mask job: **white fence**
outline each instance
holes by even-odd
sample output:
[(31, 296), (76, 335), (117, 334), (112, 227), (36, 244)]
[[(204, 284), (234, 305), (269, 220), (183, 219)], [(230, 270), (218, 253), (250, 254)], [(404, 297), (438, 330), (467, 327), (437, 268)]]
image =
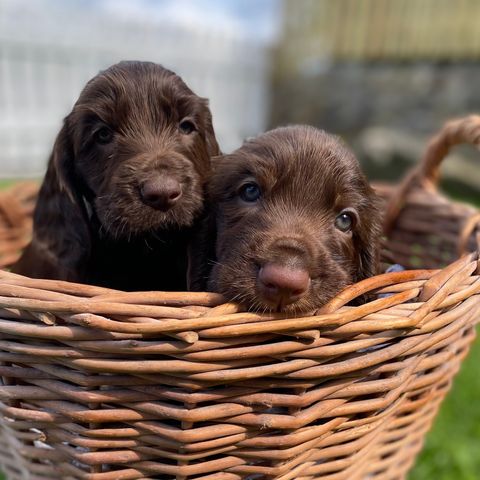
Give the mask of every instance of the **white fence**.
[(1, 0), (0, 7), (0, 177), (31, 177), (42, 175), (55, 136), (63, 118), (69, 111), (87, 80), (100, 70), (120, 60), (131, 59), (156, 61), (177, 72), (197, 94), (209, 98), (219, 143), (224, 151), (229, 151), (239, 146), (244, 138), (256, 134), (264, 129), (268, 107), (269, 50), (264, 44), (237, 39), (225, 32), (214, 32), (194, 26), (178, 26), (113, 19), (101, 15), (93, 16), (91, 12), (60, 10), (52, 22), (48, 22), (49, 11), (42, 13), (39, 2), (23, 3), (21, 12), (16, 3)]

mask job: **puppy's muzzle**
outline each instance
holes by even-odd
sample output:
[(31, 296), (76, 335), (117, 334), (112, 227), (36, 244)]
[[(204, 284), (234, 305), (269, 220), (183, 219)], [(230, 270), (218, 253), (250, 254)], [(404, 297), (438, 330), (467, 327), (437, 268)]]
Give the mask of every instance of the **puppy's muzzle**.
[(274, 263), (268, 263), (260, 268), (257, 279), (259, 291), (263, 299), (277, 306), (285, 306), (296, 302), (305, 295), (308, 290), (310, 283), (310, 276), (306, 270), (298, 268), (295, 269)]
[(163, 175), (161, 176), (156, 176), (144, 182), (140, 188), (140, 196), (143, 203), (157, 210), (167, 211), (175, 205), (182, 196), (182, 186), (176, 179), (170, 176)]
[(263, 301), (279, 308), (296, 302), (306, 295), (309, 289), (311, 280), (309, 272), (307, 268), (308, 262), (308, 253), (301, 243), (292, 239), (280, 239), (269, 246), (266, 258), (260, 265), (257, 276), (257, 290), (260, 297)]

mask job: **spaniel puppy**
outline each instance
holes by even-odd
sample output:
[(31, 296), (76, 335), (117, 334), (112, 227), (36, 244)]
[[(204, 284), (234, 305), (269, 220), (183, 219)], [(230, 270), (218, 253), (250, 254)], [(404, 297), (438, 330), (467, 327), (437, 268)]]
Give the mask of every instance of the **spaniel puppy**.
[(183, 291), (186, 287), (187, 251), (191, 231), (202, 212), (205, 184), (210, 172), (210, 158), (219, 153), (207, 101), (195, 95), (177, 75), (159, 65), (148, 62), (122, 62), (105, 70), (88, 82), (71, 112), (66, 118), (55, 143), (34, 215), (33, 240), (13, 270), (28, 276), (88, 283), (128, 290), (162, 289)]
[(243, 302), (251, 309), (259, 311), (282, 311), (294, 314), (311, 311), (323, 305), (346, 286), (377, 273), (380, 230), (380, 215), (376, 196), (362, 173), (355, 157), (337, 138), (313, 127), (303, 126), (291, 126), (273, 130), (247, 142), (233, 154), (222, 157), (216, 163), (209, 189), (211, 212), (209, 223), (204, 228), (211, 236), (213, 231), (216, 241), (209, 243), (207, 234), (200, 235), (196, 248), (203, 252), (207, 261), (196, 265), (191, 277), (192, 289), (207, 289), (222, 293), (229, 299)]

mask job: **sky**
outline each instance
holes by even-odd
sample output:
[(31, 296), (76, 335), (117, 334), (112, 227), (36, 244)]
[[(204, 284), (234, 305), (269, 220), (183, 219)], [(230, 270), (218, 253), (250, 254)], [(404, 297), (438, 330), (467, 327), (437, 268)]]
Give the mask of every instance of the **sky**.
[(281, 0), (103, 0), (94, 2), (102, 8), (110, 10), (114, 14), (128, 18), (136, 17), (143, 19), (170, 21), (183, 24), (202, 24), (213, 29), (226, 29), (236, 32), (239, 36), (260, 38), (267, 41), (274, 39), (278, 33), (281, 7)]
[[(277, 37), (280, 26), (282, 0), (0, 0), (0, 24), (7, 25), (21, 24), (23, 15), (27, 10), (40, 24), (32, 25), (35, 30), (42, 26), (52, 32), (78, 29), (86, 16), (92, 18), (105, 12), (109, 18), (115, 17), (127, 21), (136, 21), (148, 24), (170, 23), (187, 27), (203, 28), (214, 31), (228, 32), (230, 36), (245, 39), (259, 40), (272, 44)], [(72, 20), (66, 23), (65, 18)]]

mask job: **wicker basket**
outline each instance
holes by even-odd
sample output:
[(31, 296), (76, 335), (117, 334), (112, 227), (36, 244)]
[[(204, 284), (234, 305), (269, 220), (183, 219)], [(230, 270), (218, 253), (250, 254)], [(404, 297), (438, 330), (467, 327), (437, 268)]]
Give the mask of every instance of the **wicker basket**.
[[(404, 479), (422, 445), (423, 439), (475, 335), (474, 327), (480, 316), (480, 276), (475, 233), (480, 217), (477, 209), (450, 201), (435, 191), (439, 163), (452, 144), (464, 142), (480, 143), (480, 116), (451, 123), (432, 141), (423, 162), (400, 187), (378, 186), (379, 193), (388, 200), (386, 253), (403, 265), (433, 268), (380, 275), (348, 288), (313, 317), (289, 319), (278, 315), (243, 313), (236, 304), (223, 303), (219, 295), (207, 293), (127, 293), (57, 281), (33, 280), (0, 270), (0, 374), (4, 381), (0, 389), (0, 464), (10, 480), (88, 480), (173, 479), (231, 480), (248, 479), (307, 480)], [(3, 265), (11, 263), (28, 236), (34, 191), (30, 185), (12, 189), (0, 198)], [(356, 308), (345, 305), (352, 299), (367, 292), (383, 294)], [(474, 251), (451, 263), (458, 251)]]

